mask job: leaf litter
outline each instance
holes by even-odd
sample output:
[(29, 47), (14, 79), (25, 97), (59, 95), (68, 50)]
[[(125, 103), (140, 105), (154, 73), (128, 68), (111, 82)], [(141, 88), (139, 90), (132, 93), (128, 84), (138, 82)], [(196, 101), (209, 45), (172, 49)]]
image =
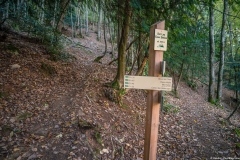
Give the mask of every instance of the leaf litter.
[[(0, 158), (5, 159), (87, 159), (132, 159), (139, 160), (143, 158), (145, 116), (147, 92), (143, 90), (131, 90), (124, 95), (123, 100), (124, 107), (106, 97), (106, 93), (109, 89), (104, 86), (105, 82), (110, 82), (115, 76), (117, 67), (113, 65), (107, 65), (111, 60), (111, 56), (105, 56), (102, 60), (102, 64), (92, 62), (96, 57), (102, 54), (104, 47), (102, 43), (95, 40), (96, 35), (92, 33), (84, 39), (77, 38), (73, 40), (86, 45), (95, 43), (88, 46), (92, 53), (83, 50), (70, 44), (65, 43), (65, 49), (77, 59), (70, 62), (56, 61), (51, 61), (43, 44), (38, 44), (9, 34), (6, 41), (0, 43), (0, 90), (1, 94), (0, 101)], [(235, 125), (223, 125), (222, 121), (228, 114), (229, 106), (227, 100), (223, 101), (225, 108), (221, 109), (206, 102), (206, 86), (200, 86), (197, 91), (193, 91), (186, 84), (181, 83), (179, 89), (179, 98), (174, 97), (170, 92), (165, 94), (167, 104), (171, 104), (170, 112), (163, 110), (160, 114), (157, 155), (157, 159), (208, 159), (212, 157), (239, 157), (239, 150), (236, 146), (239, 142)], [(18, 48), (18, 54), (4, 50), (4, 46), (11, 44)], [(44, 69), (50, 67), (54, 74), (50, 76), (42, 71), (44, 63)], [(237, 113), (232, 119), (233, 124), (238, 124), (240, 119)], [(227, 91), (225, 97), (228, 97), (232, 93)]]

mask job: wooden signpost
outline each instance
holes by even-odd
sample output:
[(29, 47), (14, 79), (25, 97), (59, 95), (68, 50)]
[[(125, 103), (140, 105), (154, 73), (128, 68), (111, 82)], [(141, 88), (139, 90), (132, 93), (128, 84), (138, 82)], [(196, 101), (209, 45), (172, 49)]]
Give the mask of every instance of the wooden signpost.
[(172, 78), (170, 77), (155, 77), (137, 76), (133, 76), (125, 75), (124, 80), (124, 88), (144, 89), (153, 90), (158, 90), (171, 91), (172, 89)]
[(150, 31), (150, 35), (149, 58), (149, 68), (148, 75), (151, 77), (137, 76), (130, 76), (126, 75), (124, 81), (124, 86), (125, 88), (148, 89), (147, 102), (146, 117), (145, 130), (144, 153), (144, 160), (156, 160), (158, 134), (159, 118), (160, 107), (162, 99), (161, 91), (165, 90), (166, 91), (170, 91), (172, 87), (172, 79), (169, 77), (162, 77), (165, 69), (165, 64), (163, 60), (163, 51), (167, 51), (167, 31), (164, 30), (165, 25), (165, 21), (161, 21), (152, 25)]

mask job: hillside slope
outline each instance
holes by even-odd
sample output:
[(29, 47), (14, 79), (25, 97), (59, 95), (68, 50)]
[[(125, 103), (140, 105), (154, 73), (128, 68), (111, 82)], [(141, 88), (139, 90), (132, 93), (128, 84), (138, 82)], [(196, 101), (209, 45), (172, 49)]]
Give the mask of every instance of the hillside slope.
[[(95, 159), (141, 159), (143, 155), (144, 133), (146, 102), (146, 90), (131, 90), (123, 96), (123, 107), (116, 103), (110, 93), (115, 91), (103, 85), (113, 79), (116, 73), (116, 66), (106, 64), (112, 60), (110, 54), (103, 58), (102, 64), (93, 62), (94, 58), (102, 54), (104, 50), (104, 44), (96, 40), (94, 31), (83, 39), (77, 38), (64, 42), (65, 51), (75, 57), (64, 61), (52, 61), (46, 46), (35, 39), (18, 34), (0, 32), (7, 37), (0, 41), (0, 137), (0, 159), (72, 159), (84, 160)], [(188, 87), (185, 83), (181, 83), (179, 89), (179, 97), (177, 98), (170, 92), (166, 94), (165, 106), (170, 110), (161, 112), (157, 159), (178, 159), (182, 158), (189, 159), (208, 159), (212, 157), (239, 157), (239, 151), (235, 145), (240, 141), (234, 131), (236, 127), (226, 124), (221, 120), (227, 116), (230, 110), (226, 100), (225, 109), (221, 109), (206, 102), (206, 86), (201, 86), (195, 91)], [(237, 113), (233, 118), (235, 124), (239, 123), (239, 116)]]

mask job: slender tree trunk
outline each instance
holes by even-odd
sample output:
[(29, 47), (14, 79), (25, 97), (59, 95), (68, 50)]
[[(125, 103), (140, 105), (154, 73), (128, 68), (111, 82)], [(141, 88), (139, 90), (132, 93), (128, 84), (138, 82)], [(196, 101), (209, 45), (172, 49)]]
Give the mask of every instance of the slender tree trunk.
[(107, 51), (107, 47), (106, 32), (106, 14), (104, 10), (104, 19), (103, 24), (104, 38), (105, 46), (105, 50), (103, 54), (103, 55), (99, 56), (93, 60), (95, 61), (93, 62), (100, 62), (101, 59), (106, 55)]
[(13, 4), (13, 13), (15, 17), (16, 15), (16, 7), (14, 2)]
[(40, 21), (41, 24), (43, 24), (44, 20), (44, 13), (45, 15), (44, 10), (44, 0), (42, 0), (42, 4), (41, 7), (42, 11)]
[(234, 76), (235, 90), (236, 88), (235, 93), (236, 99), (238, 102), (238, 91), (237, 87), (239, 82), (238, 81), (238, 77), (237, 79), (238, 75), (238, 72), (236, 66), (232, 67), (234, 68)]
[(102, 12), (100, 0), (98, 2), (98, 22), (97, 31), (98, 35), (97, 36), (97, 40), (99, 40), (100, 42), (101, 38), (101, 26), (102, 16)]
[(88, 6), (86, 4), (86, 22), (85, 33), (87, 36), (89, 31), (88, 30)]
[(129, 30), (130, 26), (130, 22), (131, 18), (132, 9), (130, 4), (131, 0), (125, 0), (125, 6), (124, 15), (123, 24), (122, 28), (121, 37), (118, 48), (118, 65), (117, 74), (114, 81), (115, 84), (114, 85), (117, 83), (117, 87), (121, 88), (123, 87), (125, 71), (126, 61), (126, 54), (125, 52), (128, 39)]
[(147, 63), (148, 57), (145, 56), (136, 74), (138, 76), (142, 75), (144, 68), (145, 67)]
[(112, 29), (110, 25), (110, 20), (108, 19), (109, 24), (108, 22), (108, 24), (109, 34), (111, 46), (112, 58), (114, 58), (114, 43), (113, 36), (114, 30), (112, 33)]
[(57, 23), (57, 28), (59, 32), (61, 32), (63, 25), (63, 21), (67, 10), (71, 0), (61, 0), (60, 5), (60, 17)]
[(137, 61), (139, 56), (140, 56), (140, 54), (142, 51), (142, 45), (139, 51), (136, 49), (136, 56), (132, 64), (132, 66), (129, 72), (129, 75), (132, 75), (132, 72), (136, 62)]
[(91, 28), (94, 32), (94, 26), (95, 14), (91, 15), (93, 16), (92, 20), (93, 19), (91, 24), (92, 24)]
[(82, 37), (82, 25), (83, 27), (82, 21), (83, 21), (81, 17), (81, 15), (79, 21), (80, 21), (80, 25), (79, 32)]
[(103, 27), (104, 31), (104, 35), (105, 49), (105, 55), (107, 52), (107, 46), (106, 33), (106, 11), (104, 11), (104, 23), (103, 21), (104, 24), (103, 25), (104, 29)]
[[(138, 53), (140, 50), (141, 47), (142, 49), (142, 36), (140, 35), (142, 35), (140, 31), (139, 32), (139, 37), (138, 41), (139, 39), (138, 44)], [(143, 57), (144, 56), (140, 53), (138, 57), (137, 64), (138, 70), (140, 68)]]
[(232, 61), (234, 61), (234, 57), (233, 48), (233, 42), (232, 29), (232, 25), (230, 21), (231, 20), (228, 21), (229, 25), (229, 34), (230, 48), (230, 53), (232, 57)]
[[(230, 19), (228, 22), (229, 26), (229, 33), (230, 49), (230, 53), (232, 57), (232, 62), (235, 62), (235, 57), (233, 51), (233, 41), (232, 26)], [(238, 81), (238, 77), (237, 79), (238, 74), (237, 67), (235, 66), (233, 67), (234, 71), (234, 75), (235, 91), (235, 97), (238, 102), (238, 91), (237, 87), (239, 82)]]
[(57, 1), (55, 1), (54, 8), (54, 12), (53, 19), (52, 26), (55, 27), (56, 18), (57, 6)]
[(238, 103), (238, 104), (233, 111), (229, 116), (227, 119), (227, 120), (231, 120), (230, 119), (239, 108), (240, 107), (240, 103)]
[(9, 16), (9, 2), (6, 2), (6, 13), (5, 17), (8, 18)]
[(225, 33), (226, 21), (228, 10), (228, 0), (224, 0), (224, 5), (223, 16), (222, 23), (221, 36), (220, 53), (220, 58), (219, 71), (218, 78), (217, 95), (217, 99), (220, 100), (221, 100), (222, 94), (223, 76), (224, 64), (224, 60), (225, 52), (224, 54), (225, 44)]
[[(74, 38), (75, 37), (74, 32), (74, 24), (72, 14), (73, 12), (71, 10), (71, 22), (72, 34), (72, 38)], [(71, 8), (73, 9), (72, 5)]]
[(80, 16), (80, 10), (77, 6), (76, 11), (76, 15), (77, 19), (76, 17), (77, 25), (78, 29), (80, 24), (79, 18)]
[(182, 73), (183, 75), (184, 62), (182, 62), (179, 74), (178, 78), (178, 80), (176, 76), (174, 82), (175, 82), (174, 85), (174, 90), (177, 95), (177, 89), (178, 91), (179, 82), (181, 81)]
[(17, 15), (19, 18), (20, 10), (20, 2), (21, 1), (17, 0)]

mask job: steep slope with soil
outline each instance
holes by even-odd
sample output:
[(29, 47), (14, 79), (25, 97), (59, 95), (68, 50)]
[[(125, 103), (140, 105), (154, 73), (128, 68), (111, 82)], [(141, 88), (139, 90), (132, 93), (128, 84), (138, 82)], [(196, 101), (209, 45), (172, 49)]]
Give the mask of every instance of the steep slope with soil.
[[(104, 52), (104, 44), (95, 40), (97, 35), (93, 32), (83, 39), (78, 38), (66, 40), (64, 45), (65, 51), (76, 57), (63, 61), (52, 61), (46, 46), (35, 40), (18, 34), (0, 33), (7, 36), (0, 43), (0, 137), (0, 159), (75, 159), (81, 160), (98, 159), (141, 159), (143, 155), (144, 133), (146, 102), (146, 90), (131, 90), (123, 96), (123, 106), (119, 105), (112, 96), (121, 94), (103, 85), (113, 79), (116, 73), (116, 66), (106, 64), (112, 60), (110, 54), (102, 59), (102, 64), (92, 62), (95, 58)], [(196, 92), (182, 82), (179, 88), (179, 99), (170, 93), (165, 93), (165, 111), (161, 112), (157, 159), (172, 159), (177, 158), (194, 159), (208, 159), (212, 157), (239, 157), (239, 152), (235, 145), (240, 141), (234, 131), (235, 127), (225, 124), (222, 118), (229, 114), (230, 108), (221, 109), (206, 102), (206, 86), (200, 86)], [(233, 122), (239, 123), (238, 112)]]

